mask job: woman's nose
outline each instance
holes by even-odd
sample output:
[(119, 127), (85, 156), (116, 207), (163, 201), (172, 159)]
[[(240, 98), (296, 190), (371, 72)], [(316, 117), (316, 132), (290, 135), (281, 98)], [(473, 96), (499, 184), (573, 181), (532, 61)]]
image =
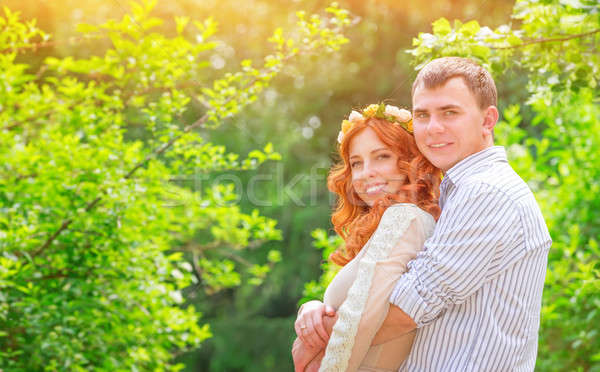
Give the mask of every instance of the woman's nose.
[(371, 178), (375, 176), (377, 172), (376, 167), (372, 164), (366, 161), (363, 170), (363, 174), (365, 178)]

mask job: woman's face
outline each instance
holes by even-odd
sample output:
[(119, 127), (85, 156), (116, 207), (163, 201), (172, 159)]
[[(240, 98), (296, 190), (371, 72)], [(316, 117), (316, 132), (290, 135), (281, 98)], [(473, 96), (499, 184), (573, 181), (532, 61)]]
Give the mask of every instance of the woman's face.
[(373, 206), (374, 202), (387, 194), (397, 194), (402, 186), (405, 182), (406, 176), (400, 173), (397, 165), (398, 157), (390, 148), (381, 141), (374, 130), (367, 127), (352, 138), (349, 144), (349, 158), (352, 175), (352, 184), (354, 189), (362, 200), (369, 206)]

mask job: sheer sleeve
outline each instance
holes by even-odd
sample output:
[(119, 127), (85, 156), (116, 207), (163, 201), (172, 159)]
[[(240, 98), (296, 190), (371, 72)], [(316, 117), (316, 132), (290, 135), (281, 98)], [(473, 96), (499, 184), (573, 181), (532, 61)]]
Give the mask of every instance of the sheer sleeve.
[(367, 354), (372, 340), (386, 316), (389, 308), (389, 297), (397, 280), (406, 270), (406, 265), (421, 249), (426, 238), (433, 231), (434, 219), (413, 204), (399, 204), (390, 207), (386, 210), (372, 238), (364, 248), (366, 252), (358, 263), (358, 267), (356, 277), (349, 290), (346, 298), (338, 311), (338, 320), (334, 326), (319, 372), (348, 371), (356, 371)]

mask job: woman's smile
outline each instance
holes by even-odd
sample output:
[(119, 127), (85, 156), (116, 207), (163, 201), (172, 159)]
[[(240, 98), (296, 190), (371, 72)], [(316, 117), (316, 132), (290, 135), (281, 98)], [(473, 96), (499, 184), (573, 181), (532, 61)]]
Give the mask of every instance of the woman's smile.
[(370, 195), (373, 195), (383, 191), (383, 190), (387, 184), (388, 183), (377, 183), (377, 184), (366, 186), (366, 188), (365, 192)]

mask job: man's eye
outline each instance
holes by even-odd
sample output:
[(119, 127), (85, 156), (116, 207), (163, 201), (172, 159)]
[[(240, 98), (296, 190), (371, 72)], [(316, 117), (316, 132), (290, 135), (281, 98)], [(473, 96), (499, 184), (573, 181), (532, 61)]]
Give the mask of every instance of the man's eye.
[(416, 118), (421, 119), (427, 118), (428, 115), (425, 113), (420, 112), (422, 113), (417, 113), (415, 116)]
[(451, 116), (457, 114), (457, 112), (455, 111), (449, 110), (451, 111), (445, 111), (445, 115), (447, 116)]

